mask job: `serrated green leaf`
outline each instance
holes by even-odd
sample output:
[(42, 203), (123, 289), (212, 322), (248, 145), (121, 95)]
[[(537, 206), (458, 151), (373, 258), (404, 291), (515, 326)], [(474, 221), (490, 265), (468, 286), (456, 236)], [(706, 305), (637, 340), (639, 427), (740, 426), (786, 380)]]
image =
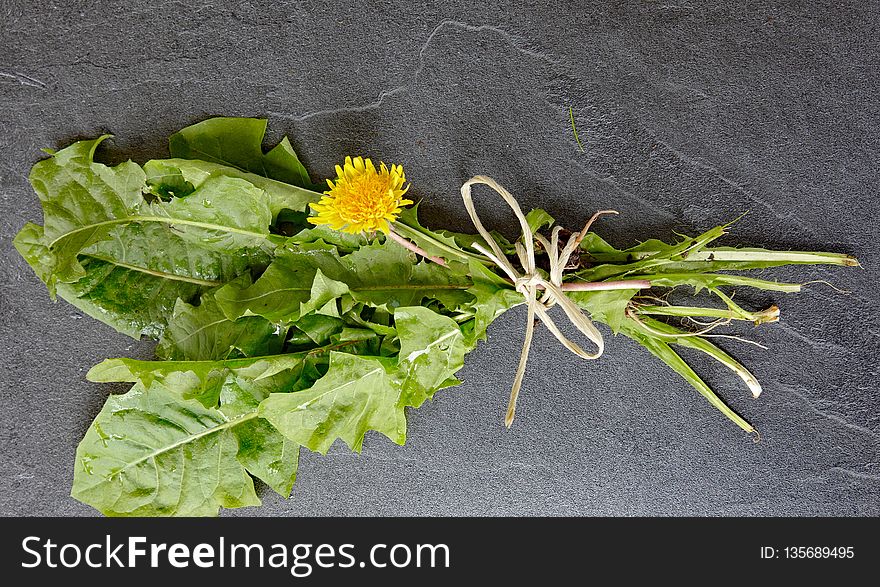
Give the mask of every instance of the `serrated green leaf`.
[(303, 382), (303, 373), (306, 359), (315, 351), (219, 360), (147, 361), (124, 358), (108, 359), (92, 367), (86, 376), (89, 381), (105, 383), (114, 382), (139, 382), (148, 388), (155, 382), (180, 394), (184, 399), (197, 399), (207, 407), (216, 407), (224, 384), (232, 376), (248, 381), (249, 387), (260, 390), (264, 393), (297, 391), (311, 385), (312, 381)]
[(44, 227), (28, 222), (22, 228), (13, 239), (13, 244), (17, 251), (28, 264), (40, 280), (48, 284), (56, 264), (54, 257), (45, 244)]
[(827, 264), (847, 266), (858, 266), (858, 261), (850, 255), (836, 253), (797, 251), (776, 251), (758, 248), (738, 247), (711, 247), (705, 246), (725, 232), (726, 225), (716, 227), (694, 239), (685, 237), (679, 242), (671, 245), (656, 239), (650, 239), (626, 250), (617, 250), (594, 233), (588, 233), (580, 245), (583, 258), (595, 261), (596, 265), (578, 273), (580, 279), (603, 280), (619, 275), (627, 275), (648, 270), (663, 273), (710, 273), (718, 271), (736, 271), (769, 268), (792, 264)]
[[(450, 313), (458, 311), (472, 302), (474, 296), (468, 291), (473, 283), (469, 277), (435, 263), (423, 260), (413, 267), (408, 284), (410, 288), (415, 289), (418, 293), (414, 296), (399, 296), (393, 295), (390, 299), (396, 300), (391, 305), (397, 304), (401, 305), (423, 303), (428, 299), (436, 300)], [(380, 297), (365, 298), (361, 297), (358, 301), (365, 299), (377, 305)], [(394, 294), (394, 288), (388, 288), (384, 291)]]
[(322, 314), (311, 314), (300, 318), (295, 322), (295, 327), (302, 332), (316, 345), (324, 345), (328, 343), (334, 335), (338, 334), (343, 330), (345, 325), (342, 319)]
[(194, 306), (179, 300), (156, 351), (161, 358), (173, 360), (221, 360), (243, 356), (262, 356), (278, 353), (283, 345), (285, 330), (258, 316), (248, 316), (233, 320), (228, 320), (212, 295), (202, 295), (200, 306)]
[(151, 192), (173, 191), (174, 186), (178, 186), (182, 181), (197, 188), (210, 179), (218, 177), (224, 177), (242, 180), (265, 192), (268, 204), (274, 220), (284, 210), (305, 211), (309, 203), (318, 201), (322, 197), (320, 193), (224, 165), (205, 161), (181, 159), (149, 160), (143, 167)]
[(340, 253), (350, 253), (365, 245), (369, 244), (367, 238), (362, 234), (352, 234), (341, 231), (334, 230), (326, 225), (320, 225), (304, 229), (300, 231), (289, 239), (288, 243), (305, 244), (314, 243), (318, 241), (324, 242), (335, 246)]
[[(435, 264), (417, 261), (413, 255), (393, 242), (380, 243), (376, 242), (341, 258), (334, 247), (324, 244), (313, 244), (309, 246), (289, 246), (278, 250), (274, 261), (254, 284), (246, 287), (236, 283), (229, 284), (218, 291), (216, 297), (219, 304), (229, 318), (250, 315), (259, 315), (276, 322), (291, 322), (299, 319), (303, 307), (311, 310), (315, 304), (310, 304), (316, 274), (320, 271), (322, 277), (347, 286), (349, 293), (355, 301), (390, 310), (402, 306), (418, 305), (425, 298), (439, 299), (453, 308), (469, 301), (472, 297), (465, 291), (472, 285), (468, 279)], [(322, 305), (331, 299), (324, 296), (319, 299)], [(334, 291), (344, 293), (341, 286), (335, 285)], [(317, 292), (329, 291), (318, 287)]]
[(633, 261), (632, 257), (628, 259), (625, 253), (617, 249), (608, 243), (597, 234), (593, 232), (588, 232), (581, 241), (579, 247), (583, 254), (588, 255), (594, 259), (604, 261), (605, 257), (600, 256), (603, 255), (613, 256), (614, 260), (618, 262)]
[(545, 227), (549, 227), (554, 223), (555, 219), (542, 209), (533, 209), (526, 214), (526, 220), (532, 234), (536, 233)]
[(113, 227), (107, 234), (107, 238), (81, 251), (80, 258), (94, 259), (113, 264), (123, 269), (144, 273), (167, 280), (194, 284), (206, 288), (216, 287), (241, 275), (250, 268), (266, 266), (270, 260), (269, 254), (260, 245), (236, 247), (209, 246), (206, 239), (198, 238), (195, 234), (181, 235), (180, 231), (171, 225), (159, 223), (133, 223)]
[(463, 365), (466, 349), (461, 329), (455, 321), (421, 306), (397, 308), (394, 315), (395, 326), (400, 338), (400, 347), (397, 373), (401, 380), (401, 401), (403, 405), (418, 408), (440, 388), (452, 385), (450, 379)]
[(471, 305), (475, 313), (473, 330), (468, 334), (468, 345), (472, 349), (479, 340), (484, 340), (489, 326), (495, 319), (509, 309), (525, 302), (523, 295), (515, 291), (509, 283), (477, 262), (471, 261), (470, 270), (473, 281), (473, 286), (467, 290), (475, 298)]
[(139, 166), (129, 161), (112, 168), (93, 162), (94, 150), (109, 134), (93, 140), (77, 142), (34, 165), (29, 179), (41, 201), (44, 214), (43, 243), (52, 255), (43, 259), (53, 264), (39, 272), (54, 297), (56, 282), (74, 282), (86, 273), (78, 261), (77, 255), (83, 249), (105, 237), (106, 231), (116, 223), (138, 214), (143, 201), (141, 190), (144, 184), (144, 174)]
[(627, 306), (632, 298), (640, 292), (636, 288), (626, 290), (584, 291), (574, 291), (567, 294), (576, 304), (587, 311), (592, 319), (608, 325), (615, 334), (619, 332), (622, 322), (625, 318), (625, 313)]
[[(84, 250), (78, 259), (85, 274), (73, 283), (56, 283), (56, 291), (62, 298), (87, 314), (134, 338), (144, 335), (157, 339), (164, 329), (178, 298), (190, 302), (207, 289), (234, 278), (249, 267), (265, 263), (267, 257), (259, 250), (241, 250), (237, 253), (206, 250), (199, 245), (182, 238), (165, 224), (132, 224), (114, 227), (108, 231), (106, 240), (95, 243)], [(28, 223), (15, 239), (15, 247), (44, 282), (53, 268), (52, 255), (43, 243), (42, 227)], [(163, 247), (157, 247), (156, 242), (163, 242)]]
[[(326, 277), (319, 268), (317, 268), (312, 283), (309, 299), (300, 305), (299, 314), (302, 316), (314, 311), (318, 311), (318, 313), (325, 313), (320, 311), (323, 307), (332, 302), (334, 310), (336, 307), (335, 300), (350, 291), (346, 283)], [(333, 311), (332, 315), (338, 318), (338, 311)]]
[[(232, 433), (238, 442), (237, 459), (250, 473), (258, 478), (283, 497), (289, 496), (296, 478), (300, 445), (281, 435), (266, 419), (255, 418), (232, 428)], [(230, 419), (249, 415), (257, 410), (260, 402), (268, 396), (268, 391), (265, 387), (255, 386), (253, 382), (233, 373), (223, 386), (220, 410)]]
[(287, 394), (271, 394), (260, 406), (259, 413), (286, 437), (314, 451), (325, 453), (337, 438), (342, 439), (353, 451), (360, 452), (365, 433), (370, 430), (378, 431), (396, 443), (401, 445), (405, 440), (406, 423), (402, 406), (399, 402), (400, 390), (380, 360), (332, 352), (328, 372), (308, 390)]
[[(680, 242), (673, 244), (666, 244), (661, 241), (653, 239), (621, 252), (623, 264), (602, 264), (585, 269), (577, 273), (575, 277), (588, 281), (603, 281), (633, 274), (663, 271), (672, 266), (685, 261), (691, 256), (697, 254), (709, 244), (725, 234), (725, 226), (717, 226), (693, 238), (683, 238)], [(594, 253), (588, 250), (588, 254), (594, 258), (603, 256), (598, 252)], [(593, 238), (587, 244), (597, 244)], [(609, 246), (603, 241), (604, 246)]]
[(305, 168), (294, 151), (287, 137), (283, 138), (279, 144), (267, 153), (263, 153), (262, 146), (267, 126), (267, 119), (228, 117), (215, 117), (184, 128), (169, 138), (169, 149), (172, 157), (177, 158), (206, 161), (231, 167), (297, 186), (311, 189), (313, 185)]
[(110, 516), (194, 516), (217, 515), (220, 507), (233, 508), (260, 504), (251, 479), (237, 459), (239, 444), (231, 429), (256, 417), (254, 413), (231, 421), (218, 410), (206, 408), (197, 402), (183, 399), (156, 383), (148, 389), (137, 383), (127, 394), (109, 397), (77, 449), (72, 496)]
[(282, 497), (288, 498), (296, 479), (300, 445), (283, 436), (267, 421), (258, 417), (232, 429), (240, 447), (236, 457), (247, 471), (261, 480)]
[(464, 291), (470, 286), (470, 280), (437, 264), (420, 260), (412, 253), (394, 242), (375, 242), (339, 259), (344, 271), (330, 277), (346, 282), (354, 299), (391, 312), (397, 307), (416, 305), (426, 298), (447, 299), (453, 308), (456, 304), (456, 297), (464, 294), (464, 301), (470, 298)]
[[(167, 318), (177, 299), (190, 300), (204, 288), (199, 283), (144, 271), (141, 267), (135, 270), (92, 257), (86, 257), (79, 262), (84, 274), (74, 283), (55, 283), (56, 294), (87, 314), (109, 325), (118, 331), (135, 339), (145, 335), (155, 338), (159, 336), (167, 323)], [(54, 266), (52, 255), (43, 243), (43, 228), (29, 223), (19, 233), (13, 243), (41, 280), (48, 280)]]
[(327, 245), (295, 246), (289, 245), (276, 251), (275, 259), (255, 283), (237, 282), (228, 284), (217, 291), (215, 297), (219, 306), (229, 319), (233, 319), (249, 315), (258, 315), (275, 322), (290, 322), (299, 318), (299, 310), (311, 297), (312, 283), (319, 268), (324, 273), (340, 274), (338, 255), (333, 247)]
[(264, 191), (241, 179), (219, 176), (207, 180), (185, 198), (173, 198), (169, 201), (153, 203), (149, 208), (150, 222), (158, 221), (171, 226), (180, 235), (213, 250), (232, 252), (245, 248), (272, 248), (274, 242), (280, 242), (269, 231), (272, 215), (267, 197)]
[(194, 300), (205, 287), (193, 283), (160, 277), (139, 271), (132, 270), (98, 259), (84, 258), (81, 262), (86, 274), (74, 283), (58, 283), (57, 293), (69, 303), (89, 315), (107, 324), (122, 333), (136, 339), (146, 336), (157, 340), (162, 334), (178, 300)]
[[(124, 257), (129, 257), (126, 239), (137, 231), (128, 227), (132, 224), (160, 224), (176, 232), (177, 239), (170, 239), (170, 251), (152, 246), (154, 260), (163, 251), (170, 260), (181, 252), (179, 241), (187, 238), (200, 248), (210, 247), (235, 256), (243, 248), (269, 248), (280, 239), (269, 233), (268, 227), (271, 217), (265, 192), (239, 179), (217, 177), (207, 181), (185, 199), (175, 198), (170, 201), (149, 203), (144, 199), (145, 175), (141, 168), (130, 161), (112, 168), (93, 161), (93, 153), (104, 137), (91, 141), (81, 141), (36, 164), (31, 173), (31, 181), (43, 204), (44, 222), (42, 238), (35, 230), (34, 225), (27, 226), (18, 242), (33, 263), (40, 266), (34, 269), (54, 295), (58, 283), (73, 283), (87, 275), (79, 257), (90, 254), (126, 269), (139, 270), (160, 277), (167, 277), (147, 264), (130, 263), (116, 257), (122, 252)], [(169, 277), (200, 279), (186, 274), (185, 270), (167, 272)], [(36, 255), (37, 236), (45, 251)], [(178, 259), (182, 266), (187, 259)]]
[[(312, 351), (300, 353), (215, 361), (143, 361), (123, 358), (107, 360), (93, 367), (86, 376), (89, 380), (97, 382), (134, 382), (148, 388), (156, 384), (186, 400), (195, 399), (207, 408), (217, 408), (230, 420), (247, 416), (255, 411), (260, 402), (271, 393), (289, 393), (310, 387), (320, 376), (311, 364)], [(284, 497), (288, 496), (296, 477), (298, 445), (282, 436), (265, 419), (253, 418), (231, 428), (239, 447), (237, 459), (250, 473), (256, 476)]]

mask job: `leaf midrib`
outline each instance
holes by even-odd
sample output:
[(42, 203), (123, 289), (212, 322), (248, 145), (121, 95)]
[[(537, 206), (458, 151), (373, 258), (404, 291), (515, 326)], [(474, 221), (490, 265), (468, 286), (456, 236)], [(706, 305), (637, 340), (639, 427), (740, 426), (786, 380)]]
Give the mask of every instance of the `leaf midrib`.
[(48, 248), (52, 249), (61, 241), (81, 232), (92, 230), (105, 226), (135, 222), (158, 222), (168, 224), (174, 224), (232, 233), (266, 240), (275, 244), (286, 241), (286, 237), (282, 237), (268, 233), (260, 233), (228, 226), (191, 220), (160, 216), (146, 216), (136, 215), (117, 218), (87, 225), (69, 231), (57, 237), (48, 244)]
[(194, 434), (190, 434), (166, 446), (157, 448), (153, 450), (149, 453), (133, 461), (126, 463), (118, 470), (111, 473), (107, 476), (99, 479), (96, 483), (85, 488), (85, 490), (89, 490), (111, 480), (130, 468), (138, 465), (148, 460), (153, 459), (160, 455), (210, 435), (236, 426), (242, 423), (259, 417), (259, 413), (255, 411), (251, 413), (233, 420), (229, 420), (215, 427), (206, 429)]
[(215, 281), (183, 276), (175, 274), (149, 269), (145, 267), (130, 264), (105, 256), (89, 253), (82, 256), (84, 256), (112, 264), (122, 268), (170, 280), (184, 282), (208, 287), (212, 287), (223, 284), (221, 281)]
[[(466, 290), (472, 287), (472, 285), (436, 284), (391, 284), (389, 285), (380, 285), (357, 287), (348, 286), (350, 292), (382, 291), (395, 290), (415, 291), (420, 290)], [(237, 303), (250, 302), (269, 296), (283, 292), (311, 292), (311, 287), (288, 287), (274, 289), (256, 296), (248, 297), (236, 297), (233, 301)]]
[(343, 389), (352, 385), (356, 385), (364, 382), (367, 378), (379, 373), (385, 372), (385, 368), (380, 365), (363, 374), (359, 375), (357, 379), (352, 379), (334, 387), (331, 387), (287, 411), (287, 413), (301, 411), (306, 409), (319, 400), (332, 393), (336, 393)]

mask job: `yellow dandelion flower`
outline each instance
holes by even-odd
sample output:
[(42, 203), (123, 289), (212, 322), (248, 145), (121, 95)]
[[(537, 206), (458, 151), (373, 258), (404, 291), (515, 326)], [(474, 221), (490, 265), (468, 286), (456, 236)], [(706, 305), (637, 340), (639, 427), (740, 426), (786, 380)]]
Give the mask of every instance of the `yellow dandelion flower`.
[(394, 221), (400, 213), (403, 207), (414, 202), (403, 197), (410, 185), (404, 187), (405, 175), (402, 166), (393, 164), (389, 170), (383, 162), (377, 170), (371, 160), (359, 156), (354, 158), (346, 157), (344, 166), (336, 166), (337, 177), (335, 182), (327, 179), (330, 188), (318, 202), (310, 204), (311, 209), (318, 214), (308, 218), (309, 222), (316, 225), (328, 225), (334, 229), (354, 234), (365, 232), (381, 231), (387, 234), (391, 231), (389, 223)]

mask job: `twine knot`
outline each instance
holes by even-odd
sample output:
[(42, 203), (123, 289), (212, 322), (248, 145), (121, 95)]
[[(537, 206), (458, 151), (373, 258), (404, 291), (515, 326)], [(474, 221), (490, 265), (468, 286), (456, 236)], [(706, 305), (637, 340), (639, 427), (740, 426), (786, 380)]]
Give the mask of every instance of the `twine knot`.
[(527, 295), (530, 289), (533, 289), (540, 285), (543, 285), (544, 281), (542, 277), (539, 273), (532, 273), (519, 278), (514, 282), (515, 290), (520, 293)]

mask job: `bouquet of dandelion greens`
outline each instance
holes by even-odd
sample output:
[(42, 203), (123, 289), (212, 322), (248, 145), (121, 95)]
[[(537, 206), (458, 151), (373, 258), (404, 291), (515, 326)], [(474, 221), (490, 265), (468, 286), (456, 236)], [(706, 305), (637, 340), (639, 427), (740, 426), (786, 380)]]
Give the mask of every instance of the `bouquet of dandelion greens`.
[[(478, 234), (472, 235), (425, 228), (418, 220), (402, 167), (349, 157), (325, 187), (314, 184), (286, 139), (265, 154), (262, 149), (265, 120), (217, 117), (182, 130), (170, 138), (171, 159), (106, 166), (94, 161), (95, 148), (107, 137), (77, 142), (36, 163), (29, 178), (43, 205), (44, 225), (26, 224), (14, 244), (50, 292), (128, 336), (156, 338), (158, 361), (110, 358), (88, 371), (91, 382), (132, 382), (128, 393), (110, 396), (77, 448), (72, 496), (108, 515), (216, 515), (219, 509), (258, 505), (252, 475), (285, 497), (292, 491), (300, 448), (325, 453), (337, 438), (359, 452), (366, 432), (374, 430), (402, 445), (406, 432), (405, 408), (417, 408), (441, 389), (461, 383), (454, 376), (494, 319), (513, 306), (528, 305), (520, 367), (515, 374), (506, 424), (511, 425), (536, 321), (541, 320), (567, 349), (588, 360), (601, 356), (604, 341), (593, 320), (637, 341), (681, 375), (730, 420), (751, 434), (754, 428), (730, 409), (674, 350), (678, 346), (699, 350), (737, 373), (757, 398), (762, 388), (749, 371), (711, 341), (718, 327), (738, 319), (760, 324), (779, 320), (778, 307), (752, 312), (734, 302), (726, 286), (796, 293), (802, 286), (727, 273), (790, 264), (858, 265), (854, 258), (841, 254), (710, 246), (726, 231), (724, 225), (671, 244), (651, 239), (618, 251), (589, 229), (601, 210), (578, 232), (563, 231), (542, 209), (523, 214), (513, 196), (491, 178), (477, 176), (464, 184), (461, 195)], [(523, 233), (514, 243), (482, 225), (470, 193), (474, 184), (486, 184), (512, 206)], [(672, 304), (662, 294), (680, 286), (709, 291), (718, 301), (707, 308)], [(570, 321), (591, 343), (588, 351), (563, 335), (548, 311), (556, 305), (555, 318)], [(685, 330), (666, 321), (669, 317), (690, 318), (699, 326)]]

